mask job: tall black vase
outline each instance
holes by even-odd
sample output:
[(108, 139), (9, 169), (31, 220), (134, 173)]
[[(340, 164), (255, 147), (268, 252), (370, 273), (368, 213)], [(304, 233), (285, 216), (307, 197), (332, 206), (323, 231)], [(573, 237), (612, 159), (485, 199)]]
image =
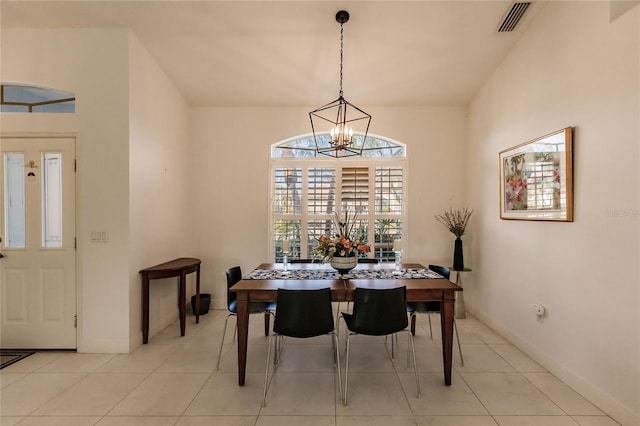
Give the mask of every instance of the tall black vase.
[(455, 241), (454, 247), (453, 266), (453, 270), (464, 270), (464, 265), (463, 250), (462, 241), (460, 237), (457, 237)]

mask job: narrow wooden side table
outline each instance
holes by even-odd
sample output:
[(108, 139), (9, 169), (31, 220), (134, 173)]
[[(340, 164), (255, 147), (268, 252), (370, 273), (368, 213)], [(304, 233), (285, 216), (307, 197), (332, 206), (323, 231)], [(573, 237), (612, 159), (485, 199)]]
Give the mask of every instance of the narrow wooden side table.
[(194, 311), (196, 319), (195, 322), (199, 324), (200, 298), (200, 268), (201, 260), (196, 258), (179, 258), (168, 262), (144, 269), (140, 271), (142, 278), (142, 304), (143, 316), (142, 320), (143, 336), (143, 344), (148, 344), (149, 326), (149, 280), (173, 277), (179, 277), (179, 284), (178, 305), (179, 311), (181, 336), (185, 336), (186, 310), (186, 275), (196, 271), (196, 304)]
[[(456, 292), (455, 309), (454, 307), (455, 319), (466, 319), (466, 311), (464, 299), (463, 291), (458, 291), (460, 292)], [(470, 272), (473, 270), (469, 268), (457, 269), (452, 268), (454, 267), (449, 267), (451, 271), (456, 272), (456, 278), (455, 283), (461, 287), (462, 285), (461, 272)]]

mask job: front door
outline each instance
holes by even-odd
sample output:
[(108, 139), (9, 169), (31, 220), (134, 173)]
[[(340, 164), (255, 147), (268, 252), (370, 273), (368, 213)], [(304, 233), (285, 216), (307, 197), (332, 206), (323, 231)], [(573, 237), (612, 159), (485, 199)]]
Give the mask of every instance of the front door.
[(1, 279), (1, 319), (0, 344), (2, 348), (59, 349), (76, 349), (76, 265), (75, 242), (75, 138), (5, 138), (0, 140), (2, 156), (0, 171), (2, 194), (0, 201), (1, 211), (1, 255), (0, 263)]

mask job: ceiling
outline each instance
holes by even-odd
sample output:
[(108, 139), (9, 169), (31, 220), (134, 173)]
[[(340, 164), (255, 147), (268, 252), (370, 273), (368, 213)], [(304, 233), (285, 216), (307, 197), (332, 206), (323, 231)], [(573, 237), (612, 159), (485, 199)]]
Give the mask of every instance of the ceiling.
[(221, 1), (11, 1), (3, 0), (0, 4), (0, 28), (36, 27), (49, 28), (130, 28), (191, 104), (198, 106), (318, 106), (337, 99), (339, 90), (340, 26), (334, 15), (343, 8), (350, 13), (350, 20), (344, 24), (344, 68), (343, 85), (345, 99), (359, 106), (466, 105), (513, 47), (541, 5), (533, 3), (514, 32), (498, 33), (498, 26), (513, 3), (509, 0), (436, 1)]

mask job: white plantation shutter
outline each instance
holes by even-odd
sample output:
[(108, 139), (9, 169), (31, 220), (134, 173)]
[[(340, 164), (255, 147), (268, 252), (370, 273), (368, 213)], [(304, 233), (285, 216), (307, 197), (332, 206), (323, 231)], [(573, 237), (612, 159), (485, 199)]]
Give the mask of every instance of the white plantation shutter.
[(344, 211), (356, 212), (360, 216), (369, 212), (370, 189), (369, 188), (369, 175), (370, 171), (369, 167), (342, 167), (342, 174), (340, 190), (341, 190), (341, 209)]
[(334, 211), (336, 199), (335, 176), (335, 168), (327, 167), (312, 167), (308, 169), (307, 190), (307, 210), (309, 215), (328, 214)]

